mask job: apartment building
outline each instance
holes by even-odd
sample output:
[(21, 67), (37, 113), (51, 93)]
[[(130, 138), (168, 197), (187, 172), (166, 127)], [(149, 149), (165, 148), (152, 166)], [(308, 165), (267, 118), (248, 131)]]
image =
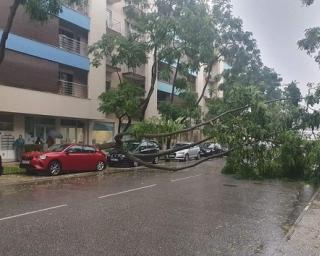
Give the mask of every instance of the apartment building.
[[(61, 134), (63, 138), (57, 138), (55, 142), (66, 143), (70, 142), (92, 144), (111, 141), (117, 129), (117, 124), (115, 119), (112, 115), (106, 116), (97, 110), (99, 105), (98, 96), (112, 87), (116, 87), (119, 81), (116, 71), (120, 71), (121, 76), (127, 79), (131, 79), (142, 85), (148, 91), (151, 81), (151, 62), (134, 70), (129, 70), (124, 66), (115, 69), (107, 59), (103, 61), (101, 66), (97, 68), (90, 66), (90, 60), (87, 54), (87, 47), (100, 39), (104, 33), (119, 33), (126, 36), (133, 28), (126, 16), (126, 8), (131, 8), (122, 0), (88, 0), (88, 5), (63, 7), (63, 11), (57, 16), (42, 24), (30, 20), (21, 6), (18, 11), (7, 43), (6, 57), (0, 68), (0, 153), (5, 161), (14, 160), (13, 142), (21, 133), (27, 144), (33, 144), (38, 137), (45, 142), (49, 134)], [(166, 100), (172, 89), (170, 82), (159, 79), (146, 113), (147, 118), (158, 114), (157, 105), (159, 101)], [(14, 0), (1, 0), (0, 5), (0, 36), (6, 21), (10, 6)], [(194, 83), (194, 90), (200, 94), (204, 85), (205, 75), (202, 69), (198, 74), (190, 74), (190, 81)], [(221, 72), (223, 67), (219, 64), (214, 72)], [(206, 91), (206, 98), (210, 97), (210, 93)], [(205, 98), (201, 104), (205, 105)]]

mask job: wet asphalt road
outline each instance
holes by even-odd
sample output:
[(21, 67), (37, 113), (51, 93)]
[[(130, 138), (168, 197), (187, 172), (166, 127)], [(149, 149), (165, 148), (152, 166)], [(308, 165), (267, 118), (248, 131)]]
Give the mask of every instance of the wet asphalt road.
[(93, 176), (57, 181), (51, 184), (26, 185), (0, 189), (0, 256), (29, 255), (129, 255), (179, 255), (183, 256), (194, 255), (272, 255), (285, 233), (313, 194), (313, 189), (300, 183), (264, 182), (237, 180), (219, 173), (224, 161), (219, 159), (202, 164), (191, 170), (173, 173), (141, 171), (118, 174)]

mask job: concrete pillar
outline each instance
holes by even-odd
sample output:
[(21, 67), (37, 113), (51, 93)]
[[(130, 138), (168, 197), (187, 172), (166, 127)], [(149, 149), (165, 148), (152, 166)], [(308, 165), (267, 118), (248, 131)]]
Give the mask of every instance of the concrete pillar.
[[(107, 0), (89, 0), (89, 14), (91, 21), (90, 34), (89, 32), (88, 44), (91, 45), (100, 40), (106, 32), (107, 8)], [(91, 101), (91, 111), (96, 117), (98, 106), (98, 100), (99, 95), (105, 91), (106, 81), (106, 61), (102, 60), (100, 66), (96, 68), (91, 66), (88, 76), (88, 97)], [(103, 114), (101, 114), (101, 118), (104, 118)]]

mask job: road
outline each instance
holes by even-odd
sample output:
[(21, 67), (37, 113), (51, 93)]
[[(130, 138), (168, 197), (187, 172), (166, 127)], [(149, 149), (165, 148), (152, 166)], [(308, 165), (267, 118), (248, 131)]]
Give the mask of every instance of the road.
[(194, 255), (271, 255), (288, 228), (298, 215), (312, 195), (312, 188), (303, 184), (265, 181), (264, 182), (237, 180), (229, 176), (221, 175), (220, 170), (224, 163), (222, 159), (210, 161), (190, 170), (173, 173), (166, 172), (140, 171), (109, 175), (102, 175), (63, 180), (50, 184), (27, 185), (0, 189), (0, 256), (27, 255), (91, 255), (179, 255), (183, 256)]

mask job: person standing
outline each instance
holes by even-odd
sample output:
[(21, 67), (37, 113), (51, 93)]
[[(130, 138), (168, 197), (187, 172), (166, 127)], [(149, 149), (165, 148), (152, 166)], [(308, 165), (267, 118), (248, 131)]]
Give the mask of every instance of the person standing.
[(16, 157), (19, 162), (21, 161), (24, 148), (25, 141), (22, 136), (23, 135), (19, 135), (19, 138), (15, 140), (14, 145), (16, 153)]
[(3, 169), (2, 160), (1, 154), (0, 156), (0, 177), (3, 173)]

